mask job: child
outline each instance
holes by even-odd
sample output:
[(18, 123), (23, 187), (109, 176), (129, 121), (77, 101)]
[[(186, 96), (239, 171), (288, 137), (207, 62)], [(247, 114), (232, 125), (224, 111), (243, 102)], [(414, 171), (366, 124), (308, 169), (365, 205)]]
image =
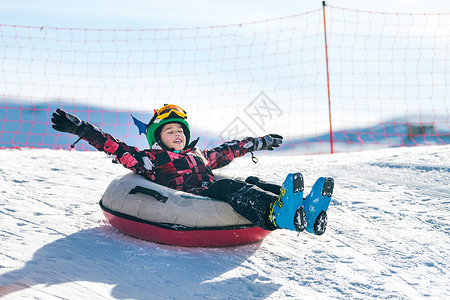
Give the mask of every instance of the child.
[(196, 146), (199, 139), (190, 141), (190, 130), (185, 110), (176, 105), (165, 105), (160, 109), (155, 111), (154, 115), (144, 130), (151, 149), (141, 151), (118, 140), (89, 123), (82, 121), (76, 116), (59, 109), (52, 116), (53, 128), (58, 131), (74, 134), (87, 141), (98, 150), (114, 155), (123, 166), (144, 177), (159, 184), (178, 190), (205, 196), (228, 202), (237, 212), (259, 227), (268, 230), (274, 230), (278, 228), (285, 228), (298, 231), (303, 231), (307, 225), (304, 211), (298, 201), (284, 193), (280, 194), (280, 187), (275, 185), (263, 182), (254, 177), (247, 178), (246, 182), (230, 179), (222, 179), (215, 182), (212, 169), (220, 168), (230, 163), (234, 158), (242, 156), (249, 152), (263, 150), (272, 150), (280, 146), (283, 138), (276, 134), (271, 134), (258, 138), (249, 137), (240, 141), (234, 140), (223, 144), (213, 149), (201, 151)]

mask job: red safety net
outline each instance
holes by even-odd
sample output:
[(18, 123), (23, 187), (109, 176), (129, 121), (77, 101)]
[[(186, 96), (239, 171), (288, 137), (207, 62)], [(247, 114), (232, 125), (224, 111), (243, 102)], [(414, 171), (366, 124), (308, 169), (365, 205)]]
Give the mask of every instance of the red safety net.
[[(154, 110), (166, 103), (178, 104), (187, 111), (193, 137), (201, 136), (199, 147), (208, 148), (227, 140), (278, 132), (286, 138), (278, 153), (301, 154), (340, 152), (400, 146), (450, 144), (450, 104), (447, 93), (449, 83), (447, 79), (449, 54), (450, 14), (410, 14), (369, 12), (327, 6), (321, 9), (282, 18), (234, 25), (188, 28), (116, 30), (35, 27), (0, 25), (1, 74), (0, 79), (0, 148), (23, 147), (69, 148), (78, 137), (56, 132), (51, 127), (51, 115), (57, 107), (77, 115), (127, 143), (142, 148), (148, 147), (144, 135), (139, 136), (130, 114), (145, 122), (149, 122)], [(76, 149), (93, 150), (86, 142), (79, 142)]]

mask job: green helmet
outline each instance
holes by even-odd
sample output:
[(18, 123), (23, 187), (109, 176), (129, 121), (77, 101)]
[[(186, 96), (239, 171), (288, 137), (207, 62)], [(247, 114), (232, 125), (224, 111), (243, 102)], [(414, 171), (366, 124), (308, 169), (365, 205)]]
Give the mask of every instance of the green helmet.
[(186, 138), (186, 143), (185, 148), (189, 145), (190, 137), (190, 128), (188, 122), (186, 121), (187, 117), (186, 112), (178, 106), (174, 105), (167, 105), (167, 104), (157, 111), (155, 109), (155, 113), (147, 128), (146, 135), (150, 148), (156, 143), (157, 143), (162, 147), (168, 148), (161, 142), (160, 133), (163, 126), (169, 123), (178, 123), (182, 126), (184, 134)]

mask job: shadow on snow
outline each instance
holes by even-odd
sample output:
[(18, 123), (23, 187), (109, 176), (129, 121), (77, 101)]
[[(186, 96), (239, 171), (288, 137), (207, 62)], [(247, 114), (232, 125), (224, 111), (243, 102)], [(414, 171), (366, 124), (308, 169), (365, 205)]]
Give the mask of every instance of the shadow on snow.
[[(91, 282), (98, 282), (114, 286), (110, 296), (121, 299), (125, 298), (142, 299), (150, 297), (153, 299), (182, 297), (186, 299), (191, 298), (208, 297), (257, 299), (266, 298), (279, 289), (280, 285), (273, 283), (271, 279), (257, 274), (251, 269), (236, 273), (231, 272), (238, 268), (245, 268), (245, 261), (258, 250), (260, 243), (228, 248), (188, 248), (155, 244), (135, 239), (124, 235), (109, 226), (104, 226), (81, 231), (55, 241), (40, 248), (22, 268), (5, 273), (0, 278), (0, 297), (41, 284), (49, 286), (78, 281)], [(76, 290), (84, 290), (93, 297), (105, 297), (102, 291), (89, 289), (88, 285)]]

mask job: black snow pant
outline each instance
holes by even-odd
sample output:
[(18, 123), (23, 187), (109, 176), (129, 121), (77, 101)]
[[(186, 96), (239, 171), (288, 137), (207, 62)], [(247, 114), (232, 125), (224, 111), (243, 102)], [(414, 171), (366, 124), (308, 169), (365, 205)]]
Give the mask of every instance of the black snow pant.
[(202, 194), (202, 195), (217, 199), (228, 203), (232, 206), (234, 210), (257, 226), (267, 230), (274, 230), (278, 228), (269, 220), (269, 208), (270, 204), (277, 200), (278, 196), (280, 193), (280, 186), (261, 181), (256, 177), (251, 176), (246, 179), (246, 182), (232, 179), (223, 179), (213, 182)]

